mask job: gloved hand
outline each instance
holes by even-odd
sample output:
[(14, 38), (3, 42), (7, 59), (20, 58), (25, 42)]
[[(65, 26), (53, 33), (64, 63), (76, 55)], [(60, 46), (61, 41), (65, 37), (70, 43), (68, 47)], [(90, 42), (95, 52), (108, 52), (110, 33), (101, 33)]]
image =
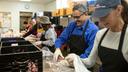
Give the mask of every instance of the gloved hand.
[(23, 38), (27, 41), (29, 41), (29, 37), (27, 37)]
[(42, 43), (42, 41), (38, 41), (33, 44), (35, 45), (41, 45)]
[(90, 72), (85, 66), (81, 60), (81, 59), (78, 55), (71, 53), (73, 54), (70, 54), (66, 57), (64, 58), (67, 60), (69, 64), (69, 66), (73, 66), (75, 70), (75, 72)]
[(63, 55), (62, 54), (60, 49), (58, 48), (57, 48), (54, 53), (53, 57), (54, 61), (58, 61), (60, 58), (64, 59)]
[(77, 58), (77, 55), (73, 53), (69, 54), (67, 54), (69, 55), (64, 58), (68, 61), (68, 62), (70, 66), (73, 66), (73, 63), (75, 59), (73, 58)]
[(61, 61), (57, 63), (64, 66), (68, 66), (66, 67), (70, 66), (67, 60), (61, 60)]
[(53, 46), (55, 44), (50, 40), (45, 40), (47, 41), (42, 41), (42, 44), (49, 46)]
[(28, 36), (24, 38), (26, 41), (30, 41), (35, 42), (36, 41), (36, 37), (33, 35), (29, 35), (31, 36)]

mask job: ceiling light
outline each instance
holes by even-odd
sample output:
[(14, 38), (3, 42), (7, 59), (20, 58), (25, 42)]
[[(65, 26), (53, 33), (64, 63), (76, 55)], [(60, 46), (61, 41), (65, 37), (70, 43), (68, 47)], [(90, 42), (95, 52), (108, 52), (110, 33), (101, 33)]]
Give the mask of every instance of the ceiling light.
[(27, 1), (28, 2), (32, 0), (19, 0), (22, 1)]

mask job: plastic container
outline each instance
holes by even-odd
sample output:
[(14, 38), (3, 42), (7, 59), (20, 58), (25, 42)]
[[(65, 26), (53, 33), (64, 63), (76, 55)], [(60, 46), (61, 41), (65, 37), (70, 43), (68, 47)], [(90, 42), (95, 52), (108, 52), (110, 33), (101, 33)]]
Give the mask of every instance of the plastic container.
[[(43, 69), (43, 64), (42, 60), (43, 62), (42, 55), (42, 51), (41, 51), (36, 47), (30, 43), (28, 45), (27, 42), (22, 40), (23, 42), (22, 42), (17, 46), (10, 46), (9, 44), (2, 46), (4, 45), (1, 45), (0, 56), (0, 72), (41, 72), (43, 71), (42, 67)], [(20, 40), (12, 39), (16, 41), (13, 41), (15, 42), (22, 41)], [(4, 42), (5, 42), (5, 44), (7, 43), (6, 39), (1, 41)], [(13, 43), (13, 42), (9, 42), (12, 43)], [(11, 40), (10, 38), (9, 40)]]

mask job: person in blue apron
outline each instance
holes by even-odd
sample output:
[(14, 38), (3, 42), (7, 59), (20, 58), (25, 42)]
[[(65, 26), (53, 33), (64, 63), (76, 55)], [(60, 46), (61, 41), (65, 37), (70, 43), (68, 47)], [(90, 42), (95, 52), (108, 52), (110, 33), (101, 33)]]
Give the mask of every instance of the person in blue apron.
[(96, 37), (94, 42), (94, 46), (88, 58), (82, 59), (81, 59), (87, 68), (91, 67), (95, 64), (97, 56), (98, 57), (99, 57), (102, 64), (102, 71), (100, 72), (126, 72), (128, 71), (127, 67), (128, 69), (128, 5), (126, 1), (124, 0), (97, 0), (96, 3), (95, 8), (95, 12), (93, 14), (94, 17), (98, 17), (99, 19), (99, 23), (105, 25), (106, 28), (103, 29), (97, 32)]
[(71, 21), (61, 34), (57, 39), (55, 42), (55, 47), (56, 49), (54, 53), (54, 60), (57, 61), (59, 57), (60, 57), (64, 58), (62, 54), (60, 49), (62, 45), (66, 43), (68, 45), (69, 53), (74, 53), (78, 55), (82, 58), (84, 58), (88, 57), (88, 56), (90, 53), (91, 49), (92, 49), (95, 36), (98, 30), (98, 27), (88, 18), (90, 18), (87, 13), (88, 11), (87, 6), (83, 4), (77, 4), (79, 5), (75, 5), (73, 8), (73, 12), (72, 16), (74, 19), (75, 20)]

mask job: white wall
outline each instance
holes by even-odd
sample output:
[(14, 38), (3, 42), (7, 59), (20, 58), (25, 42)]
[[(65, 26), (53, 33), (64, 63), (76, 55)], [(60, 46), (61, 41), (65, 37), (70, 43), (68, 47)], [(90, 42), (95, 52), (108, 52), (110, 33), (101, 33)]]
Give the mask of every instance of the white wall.
[(27, 8), (26, 10), (25, 7), (26, 3), (16, 2), (8, 2), (0, 1), (0, 12), (11, 12), (11, 16), (12, 22), (11, 20), (12, 24), (11, 28), (15, 30), (15, 31), (19, 31), (20, 27), (20, 21), (19, 16), (20, 18), (19, 13), (20, 11), (31, 12), (44, 11), (44, 5), (40, 4), (36, 4), (32, 3), (34, 4), (28, 3), (27, 2), (27, 6), (29, 6), (28, 10)]
[(47, 4), (45, 4), (45, 11), (52, 11), (56, 10), (56, 0), (53, 0), (53, 1)]

